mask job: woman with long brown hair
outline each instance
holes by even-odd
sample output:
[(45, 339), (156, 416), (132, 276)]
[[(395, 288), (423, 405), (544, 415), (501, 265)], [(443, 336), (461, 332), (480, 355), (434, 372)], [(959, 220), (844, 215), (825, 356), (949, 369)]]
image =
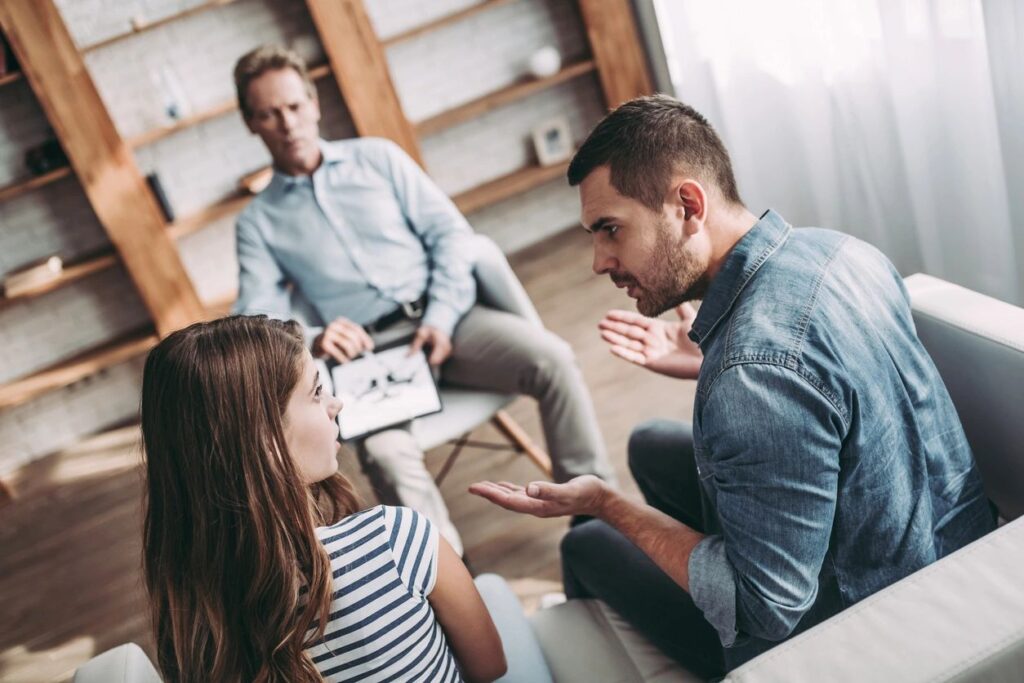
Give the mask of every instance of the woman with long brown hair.
[(380, 506), (361, 511), (349, 483), (337, 471), (337, 414), (342, 405), (323, 389), (298, 325), (264, 318), (237, 316), (192, 326), (168, 336), (148, 355), (143, 376), (142, 419), (148, 491), (144, 536), (144, 570), (152, 605), (159, 665), (168, 681), (425, 681), (491, 681), (506, 670), (501, 641), (466, 568), (426, 518), (409, 509)]

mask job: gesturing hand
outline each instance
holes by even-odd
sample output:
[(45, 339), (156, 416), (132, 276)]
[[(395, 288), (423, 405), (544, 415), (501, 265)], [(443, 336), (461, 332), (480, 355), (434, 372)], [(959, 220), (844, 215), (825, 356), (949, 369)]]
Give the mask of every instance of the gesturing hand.
[(450, 357), (452, 350), (451, 341), (447, 334), (431, 326), (421, 325), (417, 330), (411, 344), (409, 355), (413, 355), (425, 346), (430, 348), (428, 363), (432, 366), (439, 366)]
[(339, 317), (326, 326), (323, 332), (315, 338), (312, 349), (313, 354), (316, 358), (328, 355), (340, 363), (344, 363), (358, 356), (366, 351), (374, 349), (374, 343), (363, 327), (356, 323), (343, 317)]
[(610, 489), (604, 481), (593, 475), (583, 475), (561, 484), (546, 482), (532, 482), (525, 487), (507, 482), (479, 482), (469, 486), (469, 492), (484, 498), (506, 509), (539, 517), (549, 517), (569, 515), (584, 515), (597, 516)]
[(658, 373), (681, 379), (697, 379), (703, 358), (700, 348), (688, 337), (696, 312), (692, 305), (686, 303), (675, 308), (680, 319), (678, 322), (649, 318), (630, 311), (620, 310), (610, 310), (600, 322), (598, 326), (603, 340), (610, 345), (610, 350), (614, 355)]

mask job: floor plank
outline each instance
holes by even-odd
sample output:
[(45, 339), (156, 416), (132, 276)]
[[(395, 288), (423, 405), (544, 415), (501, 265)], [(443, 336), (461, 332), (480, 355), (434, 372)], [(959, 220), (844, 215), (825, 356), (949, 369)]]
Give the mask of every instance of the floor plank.
[[(138, 642), (153, 655), (140, 568), (141, 493), (140, 451), (137, 428), (129, 426), (91, 439), (68, 451), (33, 463), (10, 478), (20, 497), (0, 510), (0, 681), (67, 681), (76, 666), (95, 654), (126, 641)], [(596, 405), (603, 433), (624, 489), (636, 493), (626, 469), (625, 446), (632, 425), (652, 416), (687, 418), (692, 410), (693, 385), (661, 378), (613, 358), (597, 335), (596, 322), (608, 307), (632, 308), (632, 302), (592, 271), (589, 238), (579, 229), (567, 231), (515, 256), (512, 261), (546, 324), (573, 346)], [(485, 477), (527, 482), (541, 476), (528, 459), (511, 453), (467, 448), (442, 486), (475, 570), (497, 572), (508, 579), (528, 610), (535, 607), (540, 595), (560, 588), (558, 544), (568, 525), (564, 519), (540, 520), (508, 513), (466, 493), (469, 484)], [(539, 443), (543, 443), (535, 402), (520, 398), (508, 411)], [(342, 470), (353, 479), (365, 502), (372, 503), (372, 495), (351, 454), (343, 455)], [(442, 448), (428, 453), (428, 466), (436, 473), (448, 452)], [(479, 429), (473, 438), (498, 442), (501, 436), (489, 425)]]

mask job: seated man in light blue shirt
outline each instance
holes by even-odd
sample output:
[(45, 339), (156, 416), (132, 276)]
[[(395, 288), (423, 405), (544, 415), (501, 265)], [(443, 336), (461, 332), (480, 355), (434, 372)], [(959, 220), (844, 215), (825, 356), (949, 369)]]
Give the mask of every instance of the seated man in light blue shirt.
[[(243, 56), (235, 67), (235, 80), (241, 112), (249, 129), (263, 140), (274, 161), (274, 178), (241, 215), (236, 228), (241, 287), (235, 312), (291, 317), (290, 286), (297, 288), (327, 326), (309, 331), (314, 355), (345, 362), (406, 330), (412, 336), (414, 349), (427, 348), (429, 363), (442, 367), (442, 380), (453, 384), (533, 396), (540, 404), (545, 435), (558, 482), (589, 472), (610, 480), (612, 475), (589, 396), (567, 343), (515, 315), (477, 305), (470, 242), (473, 231), (450, 200), (396, 144), (384, 139), (366, 138), (329, 142), (319, 139), (320, 112), (314, 87), (300, 58), (283, 48), (263, 47)], [(357, 445), (360, 460), (383, 503), (407, 505), (427, 515), (460, 553), (462, 546), (442, 498), (407, 427), (379, 431)]]

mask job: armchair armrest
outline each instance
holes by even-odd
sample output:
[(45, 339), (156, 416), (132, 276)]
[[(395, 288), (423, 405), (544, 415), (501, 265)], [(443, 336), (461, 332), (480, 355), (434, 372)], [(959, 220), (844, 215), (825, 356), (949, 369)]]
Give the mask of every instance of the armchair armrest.
[(1024, 566), (1024, 519), (1019, 519), (874, 595), (817, 626), (739, 667), (725, 679), (728, 683), (807, 682), (827, 680), (838, 682), (889, 681), (937, 683), (951, 681), (1019, 682), (1024, 674), (1024, 591), (1019, 567)]

